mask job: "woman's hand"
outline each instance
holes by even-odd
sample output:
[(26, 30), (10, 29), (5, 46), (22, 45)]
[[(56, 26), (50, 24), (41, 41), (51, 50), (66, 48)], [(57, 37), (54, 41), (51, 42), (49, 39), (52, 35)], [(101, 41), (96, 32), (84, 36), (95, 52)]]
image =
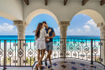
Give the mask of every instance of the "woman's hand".
[(47, 42), (49, 41), (47, 36), (45, 39), (46, 43)]

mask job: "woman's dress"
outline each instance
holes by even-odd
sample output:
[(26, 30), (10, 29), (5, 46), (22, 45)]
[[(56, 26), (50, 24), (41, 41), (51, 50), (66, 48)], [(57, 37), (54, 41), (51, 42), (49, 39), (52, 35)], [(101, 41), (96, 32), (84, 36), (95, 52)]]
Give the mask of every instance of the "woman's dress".
[(36, 41), (36, 43), (37, 49), (42, 50), (42, 49), (46, 49), (46, 45), (45, 38), (48, 34), (46, 32), (44, 28), (40, 30), (40, 36)]

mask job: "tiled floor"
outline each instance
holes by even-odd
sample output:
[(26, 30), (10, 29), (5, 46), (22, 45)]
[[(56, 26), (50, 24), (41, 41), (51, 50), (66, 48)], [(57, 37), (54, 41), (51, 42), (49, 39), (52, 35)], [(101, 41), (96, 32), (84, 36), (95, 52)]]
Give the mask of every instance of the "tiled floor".
[(84, 60), (70, 59), (66, 59), (65, 61), (62, 59), (55, 59), (54, 61), (53, 59), (53, 64), (51, 68), (49, 65), (47, 67), (43, 67), (43, 69), (41, 70), (105, 70), (105, 67), (98, 63), (94, 63), (93, 67), (90, 63), (91, 62), (82, 61)]
[[(33, 70), (32, 67), (7, 67), (7, 69), (5, 70)], [(1, 68), (0, 66), (0, 70), (3, 70), (2, 66)]]
[[(72, 59), (69, 58), (64, 61), (64, 59), (63, 59), (59, 58), (61, 59), (56, 59), (52, 60), (53, 64), (51, 68), (49, 65), (45, 67), (44, 62), (43, 63), (44, 66), (42, 70), (105, 70), (105, 67), (102, 65), (98, 63), (95, 63), (95, 61), (93, 66), (92, 66), (89, 61), (85, 61), (71, 58)], [(7, 67), (7, 69), (5, 70), (36, 70), (34, 68), (30, 67)], [(3, 68), (0, 68), (0, 70), (3, 70)]]

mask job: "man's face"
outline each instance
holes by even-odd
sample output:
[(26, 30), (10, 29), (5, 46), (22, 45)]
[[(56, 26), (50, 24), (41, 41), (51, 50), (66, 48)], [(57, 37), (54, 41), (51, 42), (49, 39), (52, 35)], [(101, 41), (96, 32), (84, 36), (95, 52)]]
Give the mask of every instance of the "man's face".
[(47, 27), (48, 27), (47, 24), (44, 23), (44, 26)]

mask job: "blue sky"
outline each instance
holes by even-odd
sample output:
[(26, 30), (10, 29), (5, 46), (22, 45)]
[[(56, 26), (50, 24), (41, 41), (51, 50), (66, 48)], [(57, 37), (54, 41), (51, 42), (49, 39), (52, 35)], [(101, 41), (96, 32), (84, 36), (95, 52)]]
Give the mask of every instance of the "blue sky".
[(84, 14), (78, 14), (80, 15), (75, 15), (72, 19), (70, 23), (70, 26), (68, 28), (68, 32), (67, 30), (68, 35), (85, 35), (88, 36), (86, 35), (91, 36), (89, 35), (96, 36), (100, 36), (100, 30), (101, 29), (97, 28), (97, 26), (93, 19), (88, 16)]
[[(78, 14), (80, 15), (75, 15), (72, 19), (70, 23), (70, 27), (69, 25), (67, 32), (67, 35), (85, 35), (88, 36), (86, 35), (99, 36), (100, 35), (100, 31), (99, 28), (97, 28), (96, 24), (93, 19), (92, 20), (89, 16), (82, 14)], [(42, 14), (38, 15), (32, 19), (32, 20), (28, 26), (27, 25), (26, 32), (25, 31), (26, 35), (34, 35), (33, 31), (37, 29), (36, 28), (38, 24), (39, 23), (45, 21), (47, 22), (48, 26), (52, 27), (53, 29), (54, 27), (54, 30), (56, 34), (56, 35), (60, 35), (60, 31), (57, 23), (54, 18), (47, 14)], [(13, 21), (6, 19), (2, 17), (0, 17), (0, 35), (17, 35), (17, 31), (16, 26), (13, 25)]]
[(7, 19), (2, 17), (0, 17), (0, 35), (17, 35), (17, 31), (16, 26), (13, 25), (13, 21)]
[(47, 22), (48, 26), (52, 27), (53, 28), (57, 28), (58, 26), (58, 25), (55, 20), (56, 19), (52, 19), (54, 18), (49, 15), (45, 14), (41, 14), (39, 15), (38, 15), (32, 19), (32, 20), (28, 26), (27, 25), (26, 31), (26, 35), (34, 35), (33, 30), (36, 30), (38, 23), (45, 21)]

